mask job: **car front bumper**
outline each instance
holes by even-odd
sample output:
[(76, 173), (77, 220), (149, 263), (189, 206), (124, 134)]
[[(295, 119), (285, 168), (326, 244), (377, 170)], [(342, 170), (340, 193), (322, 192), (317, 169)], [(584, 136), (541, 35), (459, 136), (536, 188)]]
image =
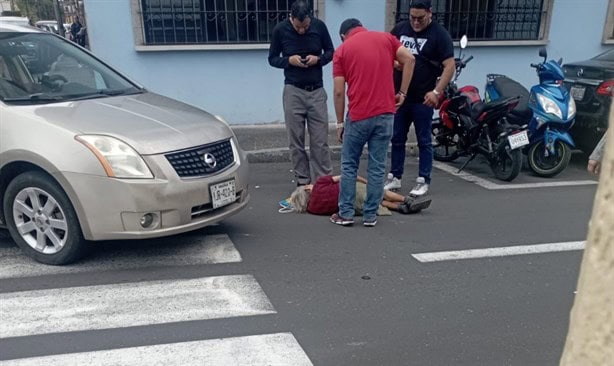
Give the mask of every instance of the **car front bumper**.
[[(213, 224), (236, 213), (246, 206), (249, 200), (248, 183), (248, 164), (243, 152), (238, 152), (239, 156), (233, 165), (220, 173), (205, 177), (185, 179), (180, 179), (163, 155), (149, 156), (145, 158), (156, 179), (120, 179), (76, 173), (62, 172), (60, 181), (64, 181), (65, 189), (74, 205), (86, 240), (108, 240), (154, 238), (187, 232)], [(213, 210), (209, 187), (214, 184), (234, 179), (236, 200), (232, 203)], [(148, 228), (141, 225), (142, 217), (149, 213), (155, 218)]]

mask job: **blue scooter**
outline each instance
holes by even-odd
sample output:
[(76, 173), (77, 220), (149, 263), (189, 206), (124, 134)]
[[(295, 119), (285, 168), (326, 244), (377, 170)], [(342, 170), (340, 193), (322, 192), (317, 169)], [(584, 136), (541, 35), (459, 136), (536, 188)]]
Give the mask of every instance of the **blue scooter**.
[(488, 74), (485, 95), (486, 102), (508, 97), (520, 96), (521, 100), (516, 108), (507, 116), (512, 124), (523, 125), (528, 124), (529, 139), (530, 143), (523, 151), (528, 157), (528, 165), (535, 174), (545, 177), (552, 177), (563, 171), (569, 163), (571, 156), (571, 149), (575, 147), (574, 141), (568, 132), (573, 125), (576, 112), (576, 104), (567, 89), (563, 86), (564, 74), (562, 67), (562, 59), (556, 61), (552, 60), (548, 61), (546, 49), (541, 47), (539, 54), (545, 60), (538, 64), (530, 64), (536, 69), (539, 80), (539, 84), (532, 87), (530, 92), (519, 83), (503, 75), (493, 74)]

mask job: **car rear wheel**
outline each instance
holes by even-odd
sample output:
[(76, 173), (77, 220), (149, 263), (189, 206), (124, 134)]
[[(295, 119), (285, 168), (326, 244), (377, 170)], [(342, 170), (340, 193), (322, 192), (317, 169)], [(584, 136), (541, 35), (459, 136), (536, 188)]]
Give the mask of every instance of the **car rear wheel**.
[(580, 129), (575, 131), (575, 133), (573, 136), (575, 145), (583, 152), (588, 155), (590, 155), (603, 135), (604, 131), (599, 131), (596, 129)]
[(41, 172), (25, 172), (13, 179), (9, 184), (4, 198), (3, 207), (7, 220), (7, 226), (12, 237), (20, 248), (29, 256), (42, 263), (54, 265), (61, 265), (73, 262), (84, 254), (85, 246), (83, 235), (74, 209), (69, 199), (59, 185), (47, 175)]

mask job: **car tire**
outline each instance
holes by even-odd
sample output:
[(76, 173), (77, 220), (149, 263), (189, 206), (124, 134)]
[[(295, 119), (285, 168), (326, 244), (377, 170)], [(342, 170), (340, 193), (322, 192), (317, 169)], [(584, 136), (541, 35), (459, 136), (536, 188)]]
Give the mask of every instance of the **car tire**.
[(20, 174), (9, 183), (4, 198), (3, 207), (10, 235), (20, 248), (29, 256), (39, 262), (52, 265), (64, 265), (75, 261), (85, 254), (85, 242), (80, 225), (72, 204), (65, 193), (56, 181), (45, 173), (36, 171), (31, 171)]
[(574, 137), (573, 135), (575, 145), (585, 154), (590, 155), (600, 140), (604, 133), (603, 131), (591, 130), (587, 129), (583, 129), (577, 131)]

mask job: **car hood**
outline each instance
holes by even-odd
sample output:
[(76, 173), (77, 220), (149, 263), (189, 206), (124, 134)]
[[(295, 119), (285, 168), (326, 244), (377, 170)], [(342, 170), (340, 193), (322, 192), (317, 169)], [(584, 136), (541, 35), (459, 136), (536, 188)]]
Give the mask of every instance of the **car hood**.
[(33, 111), (37, 117), (45, 121), (78, 134), (99, 134), (113, 136), (122, 140), (130, 145), (139, 153), (145, 155), (164, 153), (202, 145), (229, 138), (233, 136), (231, 129), (212, 115), (189, 105), (149, 92), (139, 94), (93, 99), (39, 106), (34, 106)]

